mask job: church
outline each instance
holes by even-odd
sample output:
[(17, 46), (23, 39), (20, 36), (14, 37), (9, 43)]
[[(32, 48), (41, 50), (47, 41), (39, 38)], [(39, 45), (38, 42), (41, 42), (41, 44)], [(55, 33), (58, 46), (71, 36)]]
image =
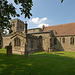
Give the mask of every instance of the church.
[(62, 25), (49, 26), (45, 27), (43, 24), (42, 28), (39, 28), (27, 29), (27, 25), (28, 25), (26, 21), (24, 24), (24, 22), (18, 19), (13, 19), (15, 20), (11, 20), (10, 24), (13, 26), (11, 28), (13, 32), (12, 33), (7, 35), (3, 35), (2, 40), (3, 38), (3, 42), (2, 45), (4, 49), (6, 45), (7, 46), (11, 45), (12, 47), (12, 52), (15, 53), (24, 55), (25, 50), (30, 51), (28, 52), (43, 51), (73, 51), (74, 53), (75, 49), (75, 23), (61, 24)]

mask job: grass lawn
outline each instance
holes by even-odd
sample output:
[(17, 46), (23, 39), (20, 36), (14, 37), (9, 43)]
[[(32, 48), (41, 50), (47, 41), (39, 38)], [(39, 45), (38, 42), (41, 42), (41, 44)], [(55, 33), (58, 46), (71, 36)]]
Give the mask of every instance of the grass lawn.
[(75, 52), (66, 52), (62, 51), (58, 52), (53, 52), (49, 53), (43, 52), (39, 52), (29, 55), (28, 59), (27, 57), (26, 59), (24, 55), (17, 55), (7, 56), (5, 52), (7, 51), (3, 50), (0, 50), (0, 75), (75, 75)]

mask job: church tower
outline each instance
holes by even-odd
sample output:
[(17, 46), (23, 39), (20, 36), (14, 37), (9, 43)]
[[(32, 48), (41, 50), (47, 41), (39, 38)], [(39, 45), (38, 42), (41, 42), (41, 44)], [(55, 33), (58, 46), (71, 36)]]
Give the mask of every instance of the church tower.
[(11, 30), (14, 32), (12, 33), (17, 32), (24, 32), (24, 22), (18, 19), (13, 19), (15, 20), (11, 20), (10, 24), (12, 25)]

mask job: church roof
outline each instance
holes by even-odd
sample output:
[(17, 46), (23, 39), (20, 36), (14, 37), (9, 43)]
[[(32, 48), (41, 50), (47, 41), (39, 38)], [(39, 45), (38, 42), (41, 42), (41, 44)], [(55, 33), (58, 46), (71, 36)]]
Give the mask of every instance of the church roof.
[(73, 23), (71, 23), (58, 25), (45, 27), (43, 31), (44, 32), (48, 31), (53, 30), (57, 32), (57, 35), (55, 36), (60, 36), (71, 35), (75, 35), (75, 22)]
[(40, 29), (42, 28), (34, 28), (30, 29), (26, 29), (29, 30), (31, 30)]

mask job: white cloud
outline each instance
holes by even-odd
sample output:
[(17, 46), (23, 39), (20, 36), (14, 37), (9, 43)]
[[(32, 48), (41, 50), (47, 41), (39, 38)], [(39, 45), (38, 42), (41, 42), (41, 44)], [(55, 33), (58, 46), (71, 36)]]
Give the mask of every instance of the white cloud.
[(47, 20), (47, 18), (45, 17), (39, 20), (42, 22)]
[(35, 18), (33, 18), (29, 21), (35, 24), (39, 24), (40, 23), (40, 19), (37, 17)]
[(44, 26), (49, 26), (49, 24), (46, 24), (42, 23), (37, 26), (39, 27), (41, 28), (44, 24)]
[(31, 22), (37, 25), (37, 27), (42, 27), (43, 25), (48, 26), (50, 25), (48, 24), (46, 24), (47, 19), (48, 21), (47, 17), (41, 18), (40, 20), (37, 16), (36, 18), (32, 18), (32, 19), (28, 21)]

